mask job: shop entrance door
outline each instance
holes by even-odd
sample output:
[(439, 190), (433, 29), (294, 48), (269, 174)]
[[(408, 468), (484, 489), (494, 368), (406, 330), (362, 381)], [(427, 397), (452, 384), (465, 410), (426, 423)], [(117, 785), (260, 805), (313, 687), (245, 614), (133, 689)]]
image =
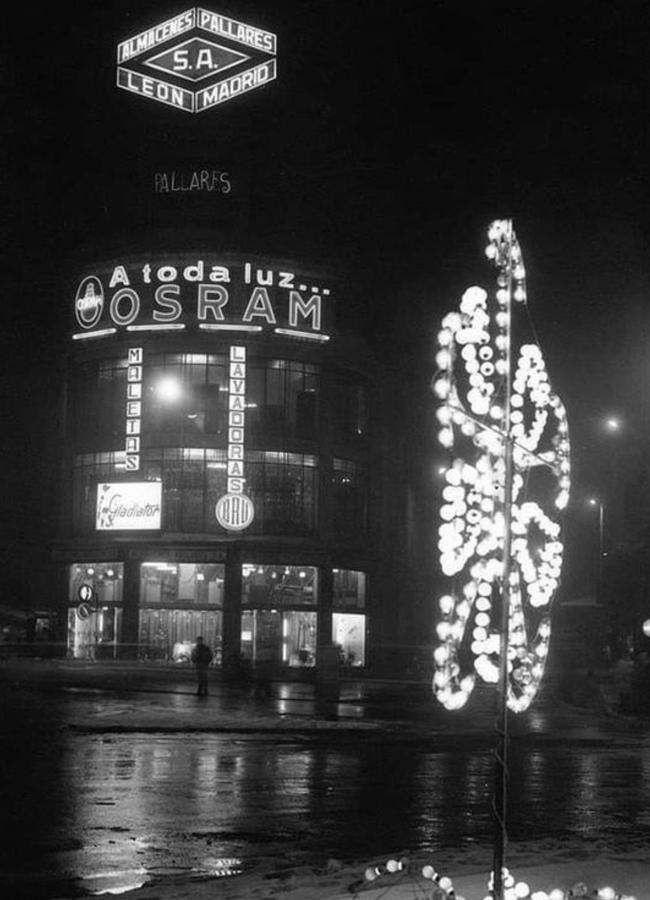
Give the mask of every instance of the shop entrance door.
[(84, 659), (95, 660), (117, 658), (117, 650), (120, 632), (121, 618), (121, 609), (116, 607), (102, 607), (98, 609), (90, 609), (82, 605), (81, 607), (70, 607), (68, 611), (68, 635), (67, 640), (68, 656), (77, 659)]
[(242, 655), (256, 666), (271, 665), (282, 662), (282, 623), (281, 612), (274, 610), (243, 610), (242, 615)]

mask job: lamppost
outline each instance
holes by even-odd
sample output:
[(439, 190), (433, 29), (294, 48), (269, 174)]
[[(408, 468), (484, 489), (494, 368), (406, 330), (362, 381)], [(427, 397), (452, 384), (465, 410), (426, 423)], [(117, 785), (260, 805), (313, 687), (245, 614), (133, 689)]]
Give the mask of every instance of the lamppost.
[(602, 578), (603, 566), (605, 552), (604, 547), (604, 502), (599, 498), (589, 498), (589, 504), (598, 507), (599, 521), (599, 549), (598, 572), (598, 583), (599, 589)]

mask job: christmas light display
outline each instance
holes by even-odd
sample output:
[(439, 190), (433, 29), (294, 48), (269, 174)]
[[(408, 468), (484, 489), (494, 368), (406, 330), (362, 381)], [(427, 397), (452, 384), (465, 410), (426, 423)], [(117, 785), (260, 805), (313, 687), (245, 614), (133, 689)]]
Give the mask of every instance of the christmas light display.
[[(349, 888), (350, 893), (357, 896), (366, 883), (383, 883), (386, 892), (382, 896), (389, 897), (391, 884), (386, 882), (392, 875), (392, 881), (408, 879), (413, 888), (413, 897), (420, 896), (420, 880), (432, 884), (431, 890), (424, 893), (432, 900), (473, 900), (456, 892), (452, 878), (441, 874), (432, 863), (419, 864), (406, 857), (394, 857), (381, 864), (374, 863), (367, 866), (364, 873), (364, 879)], [(517, 881), (514, 874), (505, 866), (502, 871), (502, 877), (504, 889), (504, 900), (636, 900), (635, 896), (616, 891), (613, 887), (607, 885), (599, 887), (589, 886), (584, 882), (577, 882), (566, 888), (557, 887), (546, 890), (534, 890), (524, 880)], [(494, 878), (491, 873), (487, 883), (488, 890), (492, 891)], [(494, 896), (490, 893), (480, 900), (491, 900)]]
[[(551, 388), (542, 354), (537, 344), (521, 340), (527, 316), (512, 313), (526, 301), (526, 277), (521, 251), (510, 220), (499, 220), (490, 225), (486, 254), (498, 270), (493, 298), (481, 287), (470, 287), (462, 296), (459, 310), (445, 316), (438, 336), (437, 373), (431, 385), (438, 402), (438, 440), (450, 457), (444, 472), (438, 546), (442, 573), (449, 581), (448, 591), (440, 597), (433, 687), (436, 697), (448, 710), (463, 707), (479, 679), (496, 684), (499, 680), (501, 645), (507, 645), (507, 706), (515, 712), (524, 711), (533, 700), (541, 682), (550, 642), (550, 607), (559, 582), (563, 552), (559, 515), (568, 503), (570, 483), (569, 436), (565, 407)], [(507, 591), (506, 615), (496, 602)]]

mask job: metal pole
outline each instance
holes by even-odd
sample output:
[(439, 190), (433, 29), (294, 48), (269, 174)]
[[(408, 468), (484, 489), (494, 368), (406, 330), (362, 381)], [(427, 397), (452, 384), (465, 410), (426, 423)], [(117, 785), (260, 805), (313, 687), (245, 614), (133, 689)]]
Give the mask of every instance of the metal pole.
[(492, 893), (494, 900), (503, 900), (503, 881), (502, 870), (505, 864), (507, 839), (506, 821), (507, 803), (508, 695), (508, 659), (511, 557), (511, 524), (513, 457), (513, 443), (511, 435), (511, 393), (512, 389), (511, 354), (512, 333), (511, 322), (512, 296), (512, 221), (508, 222), (506, 277), (507, 302), (506, 361), (506, 381), (504, 415), (504, 530), (500, 641), (500, 660), (497, 698), (496, 725), (497, 737), (495, 751), (495, 780), (493, 804), (495, 832), (493, 864), (493, 886)]
[(599, 576), (602, 580), (602, 576), (604, 561), (604, 505), (602, 499), (599, 503)]

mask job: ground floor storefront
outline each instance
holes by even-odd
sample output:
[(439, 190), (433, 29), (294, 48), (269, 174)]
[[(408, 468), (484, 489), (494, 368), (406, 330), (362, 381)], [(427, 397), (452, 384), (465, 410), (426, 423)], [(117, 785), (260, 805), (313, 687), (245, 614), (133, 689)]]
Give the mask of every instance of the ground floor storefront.
[(212, 666), (234, 670), (241, 667), (284, 669), (317, 669), (326, 657), (331, 665), (333, 647), (338, 663), (362, 670), (368, 663), (367, 639), (370, 577), (368, 564), (353, 568), (339, 568), (313, 557), (302, 560), (296, 551), (243, 550), (226, 547), (207, 549), (113, 544), (109, 547), (71, 547), (57, 553), (61, 617), (66, 626), (62, 636), (68, 658), (96, 660), (136, 659), (187, 664), (199, 635), (212, 651)]

